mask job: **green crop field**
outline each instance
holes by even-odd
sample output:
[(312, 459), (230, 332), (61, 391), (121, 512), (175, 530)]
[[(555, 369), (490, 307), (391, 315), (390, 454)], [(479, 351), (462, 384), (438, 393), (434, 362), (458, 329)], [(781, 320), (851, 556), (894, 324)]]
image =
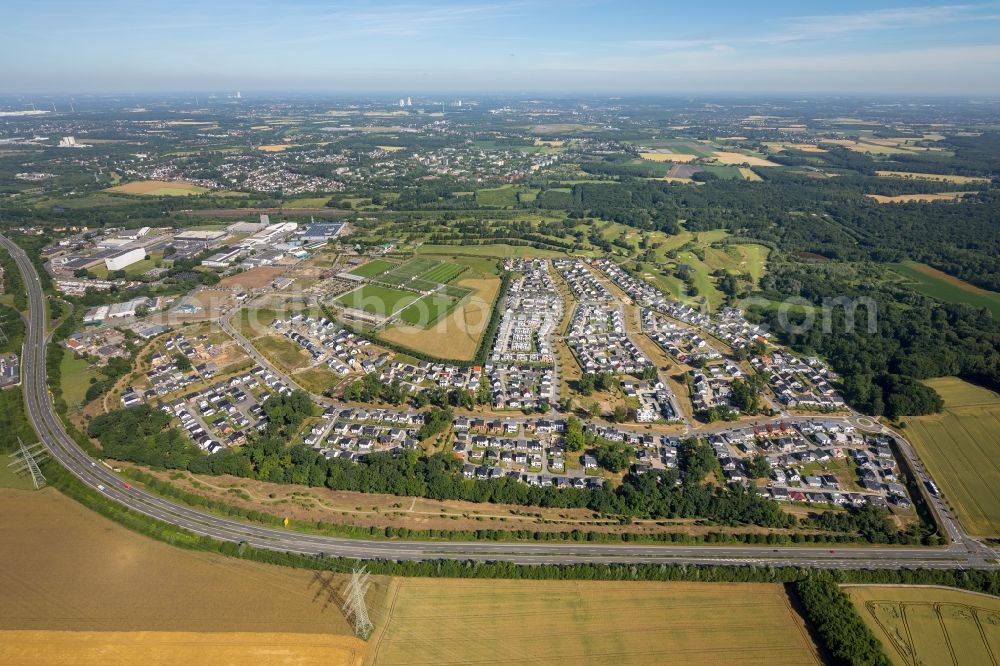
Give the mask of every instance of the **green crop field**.
[(955, 378), (940, 378), (924, 382), (940, 393), (945, 402), (944, 411), (940, 414), (910, 418), (906, 420), (905, 434), (915, 447), (947, 501), (968, 531), (978, 535), (1000, 535), (1000, 444), (1000, 395)]
[(369, 284), (341, 296), (335, 302), (344, 307), (360, 310), (374, 314), (385, 316), (389, 315), (408, 305), (419, 298), (419, 295), (414, 293), (377, 285)]
[(792, 608), (781, 585), (634, 582), (480, 580), (402, 578), (391, 581), (387, 609), (372, 617), (377, 628), (371, 639), (367, 662), (384, 665), (421, 663), (448, 664), (519, 663), (584, 664), (817, 664), (821, 662), (802, 620)]
[(375, 259), (350, 271), (350, 274), (365, 278), (370, 278), (383, 273), (396, 266), (394, 263), (380, 259)]
[(405, 322), (423, 327), (431, 326), (438, 321), (455, 307), (459, 301), (451, 298), (434, 294), (423, 298), (410, 305), (400, 313), (400, 319)]
[(1000, 318), (1000, 293), (982, 289), (923, 264), (912, 262), (893, 264), (893, 270), (908, 280), (908, 286), (923, 294), (948, 303), (962, 303), (990, 310), (994, 317)]
[(957, 590), (929, 587), (881, 586), (851, 586), (844, 587), (862, 617), (882, 643), (886, 653), (894, 663), (903, 666), (916, 666), (922, 664), (950, 664), (976, 666), (997, 663), (995, 655), (1000, 655), (1000, 598)]

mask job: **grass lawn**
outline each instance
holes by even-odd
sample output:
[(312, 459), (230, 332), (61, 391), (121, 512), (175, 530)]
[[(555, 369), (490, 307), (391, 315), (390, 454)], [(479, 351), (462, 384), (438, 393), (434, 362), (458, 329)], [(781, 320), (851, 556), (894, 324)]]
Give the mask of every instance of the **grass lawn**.
[(886, 653), (893, 662), (901, 666), (916, 664), (951, 664), (975, 666), (996, 663), (994, 656), (1000, 651), (1000, 598), (958, 590), (919, 586), (849, 586), (844, 587), (861, 616), (882, 643)]
[(518, 202), (518, 193), (512, 184), (497, 188), (477, 190), (475, 194), (476, 202), (479, 206), (496, 207), (510, 207), (515, 206)]
[(341, 376), (329, 369), (328, 367), (320, 365), (312, 368), (307, 369), (292, 375), (293, 379), (304, 388), (312, 393), (321, 394), (327, 389), (330, 388), (340, 381)]
[(969, 532), (978, 535), (1000, 535), (1000, 443), (1000, 395), (956, 378), (939, 378), (924, 382), (939, 393), (946, 403), (942, 414), (907, 418), (904, 433), (916, 448), (946, 500)]
[(104, 190), (109, 192), (136, 195), (159, 196), (182, 196), (194, 194), (202, 194), (210, 190), (184, 181), (167, 181), (149, 180), (147, 181), (135, 181), (122, 185), (118, 185)]
[(350, 274), (365, 278), (371, 278), (387, 271), (397, 265), (381, 259), (375, 259), (349, 272)]
[(283, 201), (282, 203), (282, 207), (287, 208), (324, 208), (329, 200), (329, 197), (302, 197)]
[(310, 361), (310, 357), (306, 351), (295, 343), (283, 336), (267, 335), (253, 341), (254, 346), (269, 360), (279, 366), (279, 368), (288, 371), (302, 368), (308, 365)]
[(63, 397), (69, 407), (76, 407), (83, 403), (86, 392), (90, 385), (90, 379), (98, 375), (97, 371), (88, 369), (89, 364), (87, 360), (75, 358), (72, 351), (64, 349), (60, 365)]
[(419, 295), (414, 293), (377, 285), (369, 284), (361, 287), (338, 298), (335, 302), (344, 307), (360, 310), (374, 314), (383, 315), (389, 315), (398, 311), (419, 298)]
[(921, 263), (913, 262), (906, 262), (892, 265), (893, 270), (906, 278), (909, 287), (923, 294), (948, 303), (962, 303), (990, 310), (994, 317), (1000, 318), (1000, 293), (990, 291), (980, 288)]
[(765, 272), (765, 264), (769, 251), (767, 247), (759, 245), (751, 245), (736, 244), (721, 248), (706, 247), (704, 251), (705, 255), (705, 265), (712, 271), (723, 269), (731, 272), (748, 276), (756, 285)]
[[(820, 659), (801, 618), (792, 608), (782, 585), (636, 582), (482, 580), (398, 578), (391, 583), (389, 595), (392, 600), (373, 620), (377, 628), (370, 641), (371, 661), (384, 665), (411, 663), (460, 664), (490, 663), (639, 664), (674, 663), (703, 664), (820, 664)], [(506, 640), (491, 639), (502, 626)]]

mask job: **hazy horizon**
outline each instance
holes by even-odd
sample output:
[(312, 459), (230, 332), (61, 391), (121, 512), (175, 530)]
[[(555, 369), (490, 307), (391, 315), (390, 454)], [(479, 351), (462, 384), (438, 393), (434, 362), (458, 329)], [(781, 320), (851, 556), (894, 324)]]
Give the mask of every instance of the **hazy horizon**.
[(93, 8), (74, 2), (16, 0), (8, 6), (6, 39), (0, 45), (0, 92), (10, 94), (78, 93), (145, 94), (187, 92), (258, 91), (270, 93), (374, 94), (405, 91), (409, 94), (556, 94), (653, 96), (722, 94), (745, 95), (815, 94), (991, 97), (1000, 93), (1000, 3), (843, 2), (833, 10), (781, 1), (760, 7), (737, 2), (698, 6), (677, 3), (548, 1), (537, 6), (525, 0), (404, 2), (378, 2), (359, 7), (308, 0), (277, 4), (269, 2), (197, 4), (188, 0), (142, 3), (107, 2)]

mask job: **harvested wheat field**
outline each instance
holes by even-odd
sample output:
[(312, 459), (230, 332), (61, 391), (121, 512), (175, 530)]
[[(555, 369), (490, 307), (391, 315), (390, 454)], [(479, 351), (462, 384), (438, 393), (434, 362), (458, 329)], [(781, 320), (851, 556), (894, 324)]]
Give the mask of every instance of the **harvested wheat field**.
[[(356, 663), (365, 646), (354, 641), (334, 595), (343, 581), (337, 576), (243, 561), (208, 553), (184, 550), (135, 534), (49, 488), (39, 492), (0, 489), (0, 557), (4, 591), (0, 596), (0, 663), (23, 663), (24, 638), (38, 638), (33, 648), (53, 650), (43, 658), (33, 649), (31, 663), (108, 663), (107, 654), (121, 654), (120, 662), (143, 661), (153, 663), (194, 663), (182, 657), (196, 649), (219, 648), (220, 662), (279, 663)], [(239, 635), (259, 632), (280, 634), (269, 652), (261, 641), (240, 641)], [(378, 608), (384, 595), (385, 585), (378, 581), (368, 596), (371, 606)], [(329, 643), (330, 652), (320, 652)]]
[(290, 148), (294, 147), (294, 144), (268, 144), (266, 145), (262, 145), (257, 147), (258, 150), (265, 152), (282, 152)]
[(182, 196), (209, 192), (208, 188), (198, 186), (185, 181), (172, 181), (147, 180), (143, 181), (136, 181), (108, 188), (104, 191), (123, 194), (157, 196)]
[(826, 153), (828, 151), (814, 144), (805, 143), (783, 142), (765, 142), (764, 144), (771, 150), (775, 152), (780, 152), (784, 150), (794, 150), (802, 152), (817, 153)]
[(641, 158), (647, 160), (661, 162), (686, 163), (696, 160), (699, 156), (692, 154), (669, 153), (657, 152), (644, 152), (639, 154)]
[(498, 663), (633, 664), (681, 663), (688, 664), (817, 664), (821, 662), (801, 617), (791, 608), (786, 590), (778, 584), (733, 584), (638, 582), (393, 579), (386, 612), (374, 616), (376, 631), (370, 640), (367, 662), (381, 665)]
[(779, 166), (779, 165), (763, 158), (736, 152), (716, 151), (711, 154), (715, 158), (723, 165), (739, 165), (746, 164), (750, 166), (762, 167)]
[(872, 194), (865, 195), (880, 204), (899, 203), (914, 203), (912, 202), (925, 203), (939, 201), (955, 201), (972, 192), (948, 192), (944, 193), (933, 193), (917, 194), (895, 195), (891, 196)]
[(339, 635), (275, 633), (118, 632), (16, 631), (0, 631), (0, 662), (7, 664), (41, 664), (73, 666), (85, 664), (128, 664), (141, 663), (147, 666), (185, 664), (230, 664), (245, 663), (267, 666), (286, 664), (328, 666), (345, 665), (360, 666), (367, 644), (353, 636)]
[(492, 313), (493, 304), (501, 281), (496, 278), (468, 278), (455, 282), (456, 286), (472, 289), (473, 293), (467, 297), (449, 314), (433, 325), (427, 328), (403, 325), (392, 325), (380, 334), (381, 338), (437, 357), (460, 360), (471, 360), (474, 356)]

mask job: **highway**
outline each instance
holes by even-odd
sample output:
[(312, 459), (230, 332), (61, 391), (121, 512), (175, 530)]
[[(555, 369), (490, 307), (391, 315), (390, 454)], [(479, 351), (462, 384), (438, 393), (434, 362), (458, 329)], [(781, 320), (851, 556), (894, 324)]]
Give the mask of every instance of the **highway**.
[(270, 550), (364, 559), (416, 560), (443, 559), (494, 561), (501, 560), (523, 564), (597, 562), (666, 563), (727, 565), (792, 566), (839, 569), (860, 568), (996, 568), (995, 554), (963, 533), (957, 522), (945, 523), (953, 542), (948, 548), (887, 547), (786, 547), (641, 545), (623, 544), (553, 543), (378, 541), (312, 535), (248, 524), (209, 514), (170, 501), (135, 487), (126, 488), (124, 479), (88, 455), (68, 434), (55, 412), (46, 383), (46, 363), (45, 302), (37, 272), (26, 254), (6, 237), (0, 235), (0, 243), (10, 252), (23, 276), (29, 299), (26, 340), (22, 358), (23, 388), (27, 414), (39, 438), (54, 460), (86, 485), (131, 510), (196, 534)]

